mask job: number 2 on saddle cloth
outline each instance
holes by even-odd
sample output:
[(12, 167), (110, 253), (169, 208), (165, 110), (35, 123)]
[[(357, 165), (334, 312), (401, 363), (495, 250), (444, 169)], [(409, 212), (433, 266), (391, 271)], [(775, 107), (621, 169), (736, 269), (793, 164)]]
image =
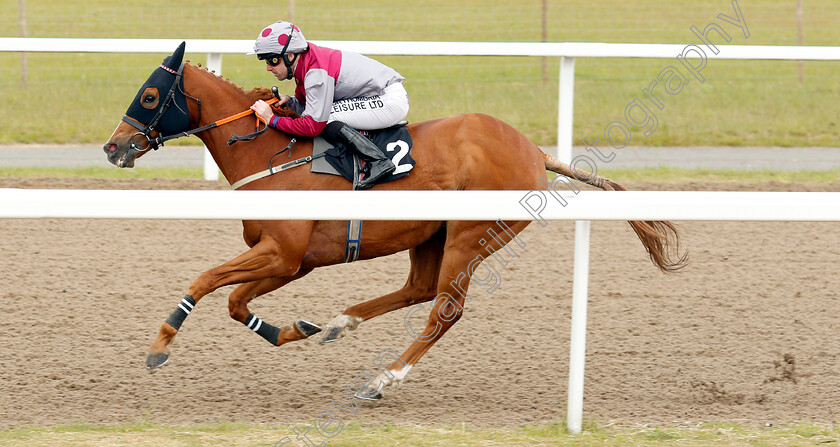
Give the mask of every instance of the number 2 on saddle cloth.
[[(384, 155), (391, 159), (396, 168), (391, 174), (380, 179), (377, 183), (385, 183), (407, 176), (416, 163), (409, 153), (413, 143), (411, 136), (405, 127), (405, 123), (401, 123), (385, 129), (369, 131), (362, 131), (362, 134), (371, 139)], [(363, 162), (358, 168), (353, 152), (341, 144), (334, 146), (321, 139), (316, 139), (313, 156), (323, 152), (325, 162), (334, 169), (325, 168), (324, 163), (313, 163), (312, 172), (340, 175), (354, 183), (359, 181), (358, 175), (367, 176), (367, 165)], [(356, 174), (357, 167), (360, 172)]]

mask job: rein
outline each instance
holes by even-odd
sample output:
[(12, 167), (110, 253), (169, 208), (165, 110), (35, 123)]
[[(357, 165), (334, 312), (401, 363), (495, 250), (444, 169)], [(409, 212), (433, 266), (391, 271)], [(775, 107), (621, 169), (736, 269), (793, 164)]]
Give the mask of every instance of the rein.
[[(149, 125), (145, 125), (125, 114), (121, 119), (139, 130), (134, 136), (141, 135), (146, 138), (147, 144), (142, 148), (138, 147), (133, 140), (129, 144), (134, 151), (144, 152), (150, 149), (156, 150), (163, 146), (165, 142), (175, 139), (192, 135), (209, 130), (254, 114), (256, 118), (256, 132), (241, 137), (233, 133), (227, 143), (228, 147), (239, 141), (250, 141), (266, 132), (269, 126), (267, 122), (250, 109), (193, 129), (164, 136), (160, 131), (158, 137), (152, 137), (151, 133), (162, 120), (171, 120), (171, 117), (163, 117), (173, 104), (182, 114), (189, 116), (188, 111), (184, 110), (175, 101), (178, 93), (197, 102), (199, 116), (201, 120), (201, 101), (185, 92), (181, 84), (185, 65), (183, 62), (177, 71), (163, 64), (158, 67), (176, 76), (169, 89), (162, 104), (150, 121)], [(276, 156), (288, 151), (290, 158), (292, 146), (297, 142), (293, 137), (285, 149), (275, 154), (269, 160), (267, 170), (246, 177), (234, 183), (231, 187), (235, 190), (246, 184), (282, 171), (309, 163), (326, 155), (325, 153), (305, 157), (275, 166), (272, 162)], [(280, 98), (276, 87), (272, 87), (274, 98), (265, 101), (269, 106), (279, 102)], [(261, 129), (260, 122), (264, 125)]]
[[(174, 139), (184, 137), (205, 131), (231, 122), (248, 116), (256, 113), (250, 109), (197, 128), (176, 134), (157, 138), (161, 147), (164, 142)], [(263, 119), (256, 115), (256, 132), (242, 136), (238, 136), (233, 134), (227, 143), (229, 146), (238, 141), (249, 141), (266, 132), (268, 125)], [(275, 103), (279, 100), (276, 98), (272, 98), (264, 102), (270, 105)], [(261, 122), (266, 125), (261, 130), (259, 127)]]
[[(132, 140), (131, 147), (140, 152), (144, 152), (151, 148), (156, 150), (163, 146), (166, 141), (196, 134), (228, 123), (256, 113), (252, 110), (247, 110), (198, 128), (166, 136), (160, 135), (154, 139), (150, 133), (158, 124), (173, 103), (177, 92), (197, 101), (200, 115), (201, 107), (201, 101), (189, 95), (181, 88), (181, 81), (185, 64), (182, 63), (177, 72), (161, 63), (160, 67), (169, 72), (176, 75), (175, 79), (165, 98), (163, 103), (149, 124), (144, 126), (135, 119), (125, 115), (122, 120), (140, 130), (135, 135), (143, 135), (147, 140), (147, 146), (141, 149)], [(238, 141), (250, 141), (266, 132), (269, 125), (256, 114), (256, 132), (242, 136), (232, 135), (227, 144), (231, 145)], [(264, 102), (270, 105), (280, 101), (275, 93), (275, 97)], [(261, 130), (259, 126), (261, 122), (265, 125)], [(186, 111), (180, 110), (186, 115)]]

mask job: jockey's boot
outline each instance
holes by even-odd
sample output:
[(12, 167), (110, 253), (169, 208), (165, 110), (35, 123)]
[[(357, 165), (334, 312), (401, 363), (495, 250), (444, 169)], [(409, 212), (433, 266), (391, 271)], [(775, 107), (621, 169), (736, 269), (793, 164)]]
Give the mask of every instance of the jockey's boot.
[(395, 166), (392, 161), (379, 150), (374, 143), (354, 129), (341, 122), (333, 121), (327, 125), (321, 134), (332, 143), (338, 142), (343, 144), (356, 152), (368, 161), (369, 165), (369, 176), (358, 183), (358, 188), (365, 189), (373, 186), (377, 180), (389, 174), (395, 170)]

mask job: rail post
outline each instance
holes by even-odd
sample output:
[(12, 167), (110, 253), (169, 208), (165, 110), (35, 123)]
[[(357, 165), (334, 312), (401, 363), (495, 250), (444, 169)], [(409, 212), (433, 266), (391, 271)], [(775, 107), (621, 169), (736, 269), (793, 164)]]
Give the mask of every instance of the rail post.
[(586, 333), (588, 292), (589, 262), (590, 234), (591, 221), (575, 221), (575, 239), (573, 285), (570, 349), (569, 380), (567, 408), (567, 430), (572, 434), (579, 434), (582, 430), (582, 421)]
[(566, 163), (570, 163), (572, 158), (573, 130), (574, 79), (575, 63), (575, 58), (563, 56), (561, 60), (559, 74), (558, 105), (558, 134), (557, 151), (558, 159)]
[[(219, 177), (219, 169), (208, 149), (205, 146), (204, 151), (204, 156), (203, 171), (204, 179), (210, 181), (218, 181)], [(208, 53), (207, 58), (207, 68), (220, 76), (222, 72), (222, 53)]]

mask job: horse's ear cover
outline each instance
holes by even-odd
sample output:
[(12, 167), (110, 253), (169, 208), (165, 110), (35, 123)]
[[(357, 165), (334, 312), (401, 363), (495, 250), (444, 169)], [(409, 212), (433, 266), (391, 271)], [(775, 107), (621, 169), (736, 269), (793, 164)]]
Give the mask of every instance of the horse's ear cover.
[[(171, 89), (176, 79), (177, 74), (181, 67), (185, 50), (185, 42), (182, 42), (171, 56), (166, 57), (161, 65), (153, 71), (151, 75), (140, 89), (135, 98), (126, 111), (126, 115), (145, 125), (150, 123), (163, 105), (166, 96)], [(189, 115), (185, 96), (176, 92), (174, 100), (155, 128), (160, 134), (169, 135), (185, 131), (189, 126)], [(157, 88), (160, 99), (158, 106), (154, 109), (147, 109), (142, 106), (141, 101), (143, 92), (150, 87)], [(183, 92), (183, 78), (181, 76), (179, 88)]]
[(182, 42), (176, 49), (171, 56), (165, 58), (162, 64), (163, 65), (177, 72), (179, 69), (182, 62), (185, 51), (185, 41)]

